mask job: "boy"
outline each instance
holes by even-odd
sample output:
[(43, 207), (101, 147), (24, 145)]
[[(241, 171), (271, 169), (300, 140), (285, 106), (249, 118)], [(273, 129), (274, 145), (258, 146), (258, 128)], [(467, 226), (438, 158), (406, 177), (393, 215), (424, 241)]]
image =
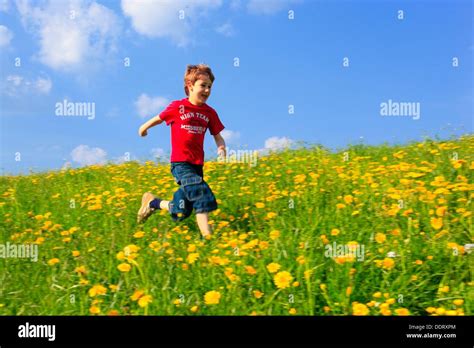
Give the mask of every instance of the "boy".
[(144, 193), (137, 218), (138, 223), (143, 222), (158, 209), (163, 209), (169, 211), (174, 221), (181, 221), (190, 216), (195, 208), (197, 222), (203, 238), (210, 238), (211, 228), (208, 223), (208, 213), (217, 209), (217, 203), (214, 194), (203, 178), (204, 151), (203, 146), (205, 133), (208, 128), (214, 137), (218, 150), (218, 156), (225, 156), (225, 142), (220, 133), (224, 128), (215, 110), (206, 104), (211, 92), (212, 84), (215, 78), (209, 66), (203, 64), (187, 66), (184, 78), (184, 87), (187, 98), (171, 102), (165, 110), (141, 126), (139, 130), (139, 136), (146, 136), (148, 129), (163, 122), (171, 126), (171, 172), (180, 187), (174, 194), (172, 201), (162, 200), (148, 192)]

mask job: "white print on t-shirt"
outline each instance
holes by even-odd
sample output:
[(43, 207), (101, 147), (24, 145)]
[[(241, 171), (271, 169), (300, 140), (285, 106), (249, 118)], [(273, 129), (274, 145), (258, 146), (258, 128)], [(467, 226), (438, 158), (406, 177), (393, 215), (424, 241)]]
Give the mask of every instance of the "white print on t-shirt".
[(181, 125), (181, 129), (185, 129), (189, 132), (187, 133), (197, 134), (201, 134), (205, 133), (205, 132), (207, 128), (206, 127), (187, 125)]
[(181, 120), (183, 121), (190, 118), (199, 118), (204, 120), (208, 123), (209, 122), (209, 118), (205, 115), (198, 112), (194, 113), (195, 112), (189, 112), (180, 116)]

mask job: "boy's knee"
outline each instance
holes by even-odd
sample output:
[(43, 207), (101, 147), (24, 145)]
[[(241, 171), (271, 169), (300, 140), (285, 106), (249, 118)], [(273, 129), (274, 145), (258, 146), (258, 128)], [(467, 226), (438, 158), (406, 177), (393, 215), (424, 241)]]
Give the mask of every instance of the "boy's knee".
[(174, 193), (173, 200), (169, 204), (169, 211), (173, 220), (176, 221), (181, 221), (185, 219), (191, 215), (193, 208), (192, 204), (187, 199), (184, 192), (181, 188)]

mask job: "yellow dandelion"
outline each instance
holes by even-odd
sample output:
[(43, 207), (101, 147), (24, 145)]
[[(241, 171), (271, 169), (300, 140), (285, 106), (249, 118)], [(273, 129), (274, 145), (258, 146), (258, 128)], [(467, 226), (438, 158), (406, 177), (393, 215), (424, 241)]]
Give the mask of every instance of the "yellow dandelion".
[(204, 297), (205, 304), (210, 305), (218, 304), (220, 302), (221, 294), (217, 291), (212, 290), (207, 292)]
[(369, 309), (365, 304), (357, 303), (353, 303), (353, 308), (352, 306), (353, 314), (353, 315), (358, 316), (364, 316), (369, 314)]
[(271, 273), (275, 273), (282, 267), (277, 263), (271, 263), (267, 265), (267, 270)]
[(144, 295), (144, 291), (140, 290), (136, 290), (132, 296), (130, 297), (132, 301), (136, 301), (141, 297)]
[(94, 297), (100, 295), (105, 295), (108, 289), (101, 285), (95, 285), (90, 289), (89, 290), (89, 295), (90, 297)]
[(305, 257), (301, 255), (302, 256), (298, 256), (296, 260), (298, 263), (302, 265), (306, 263)]
[(259, 299), (262, 297), (263, 297), (264, 293), (258, 290), (254, 290), (253, 293), (256, 298)]
[(91, 306), (89, 310), (91, 314), (99, 314), (101, 311), (99, 307), (94, 305), (92, 306)]
[(56, 258), (54, 258), (50, 259), (48, 262), (47, 261), (48, 265), (52, 266), (60, 262), (60, 259)]
[(85, 266), (79, 266), (75, 268), (74, 271), (76, 273), (82, 274), (86, 274), (87, 273), (86, 268)]
[(376, 242), (379, 243), (384, 243), (386, 240), (386, 235), (382, 233), (377, 233), (375, 237)]
[(151, 303), (153, 299), (151, 295), (145, 295), (141, 297), (140, 297), (138, 301), (138, 305), (143, 308), (143, 307), (147, 307), (149, 303)]
[(276, 286), (280, 289), (284, 289), (290, 286), (291, 283), (293, 279), (292, 275), (288, 272), (286, 271), (282, 271), (284, 272), (278, 272), (274, 277), (274, 282)]
[(391, 258), (385, 258), (382, 263), (383, 268), (389, 270), (393, 268), (395, 264), (394, 260)]
[(199, 253), (190, 253), (187, 257), (187, 263), (192, 264), (199, 258)]
[(450, 289), (449, 286), (442, 286), (439, 290), (440, 292), (445, 293), (449, 292)]
[(145, 232), (141, 231), (139, 231), (133, 234), (134, 238), (143, 238), (145, 236)]
[(118, 270), (120, 270), (122, 272), (129, 272), (131, 269), (131, 265), (127, 263), (121, 263), (121, 264), (117, 266)]
[(432, 217), (430, 223), (431, 221), (431, 226), (436, 230), (438, 230), (442, 228), (443, 224), (443, 219), (441, 218), (436, 218)]
[(255, 269), (256, 268), (254, 268), (251, 266), (245, 266), (246, 272), (251, 275), (255, 275), (257, 273)]
[(344, 200), (346, 204), (349, 204), (353, 202), (353, 200), (354, 200), (352, 195), (346, 195), (345, 197), (344, 195)]
[(279, 238), (280, 236), (280, 231), (276, 230), (274, 230), (270, 232), (270, 238), (273, 240), (275, 240)]

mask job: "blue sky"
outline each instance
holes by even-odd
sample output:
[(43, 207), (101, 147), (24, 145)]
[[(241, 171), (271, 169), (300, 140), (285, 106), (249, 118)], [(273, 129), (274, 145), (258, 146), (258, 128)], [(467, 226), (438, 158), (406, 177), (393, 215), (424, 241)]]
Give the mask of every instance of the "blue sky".
[[(59, 169), (65, 165), (78, 166), (107, 161), (120, 161), (127, 152), (132, 159), (151, 159), (156, 155), (166, 156), (170, 150), (170, 129), (163, 125), (153, 128), (145, 139), (137, 136), (138, 127), (165, 107), (169, 101), (184, 98), (183, 75), (186, 64), (205, 62), (211, 66), (216, 77), (209, 104), (217, 110), (226, 129), (224, 136), (230, 149), (250, 149), (277, 148), (299, 141), (322, 144), (331, 148), (339, 148), (363, 140), (367, 144), (400, 143), (437, 135), (443, 137), (473, 132), (473, 37), (471, 1), (324, 1), (256, 0), (226, 1), (215, 0), (183, 1), (8, 1), (0, 0), (1, 133), (0, 166), (2, 174)], [(65, 101), (95, 105), (95, 116), (56, 116), (56, 104)], [(381, 116), (381, 103), (396, 103), (413, 103), (413, 109), (403, 116)], [(208, 133), (205, 145), (206, 156), (213, 156), (216, 150), (212, 138)], [(414, 116), (415, 105), (419, 106), (418, 118)], [(294, 113), (289, 113), (289, 105), (294, 106)], [(348, 58), (348, 66), (344, 66), (344, 58)]]

